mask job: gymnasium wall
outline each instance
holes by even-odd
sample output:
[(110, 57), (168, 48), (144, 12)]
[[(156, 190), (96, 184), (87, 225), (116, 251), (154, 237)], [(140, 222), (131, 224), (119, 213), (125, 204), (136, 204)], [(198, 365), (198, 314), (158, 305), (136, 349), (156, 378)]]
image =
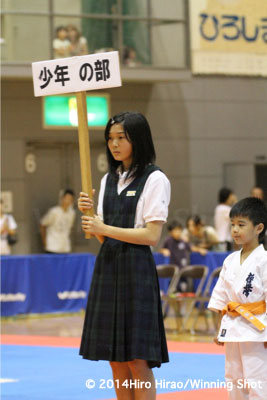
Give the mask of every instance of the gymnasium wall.
[[(178, 217), (184, 220), (189, 212), (200, 212), (211, 224), (213, 212), (217, 199), (217, 192), (223, 184), (227, 184), (226, 165), (245, 165), (241, 170), (245, 173), (236, 175), (236, 184), (240, 188), (240, 176), (242, 181), (240, 195), (247, 195), (254, 182), (254, 174), (246, 174), (245, 166), (249, 166), (250, 172), (257, 161), (267, 164), (267, 81), (263, 79), (250, 79), (218, 77), (195, 77), (187, 82), (144, 84), (125, 84), (120, 88), (110, 89), (112, 114), (125, 110), (137, 110), (145, 114), (151, 125), (157, 153), (157, 162), (168, 176), (172, 185), (172, 198), (170, 208), (170, 218)], [(73, 186), (78, 193), (80, 185), (77, 135), (75, 131), (47, 131), (42, 128), (42, 108), (41, 99), (33, 97), (32, 82), (28, 80), (3, 80), (2, 85), (2, 191), (12, 190), (14, 198), (14, 215), (19, 225), (19, 243), (15, 246), (14, 253), (40, 252), (38, 226), (38, 216), (57, 201), (59, 189), (65, 186)], [(98, 155), (104, 151), (102, 133), (98, 131), (91, 131), (91, 140), (93, 159), (93, 174), (94, 186), (98, 189), (102, 173), (96, 167)], [(95, 252), (98, 247), (96, 241), (84, 242), (82, 233), (79, 229), (79, 217), (76, 223), (74, 251), (86, 251)], [(36, 154), (37, 173), (36, 178), (25, 170), (25, 155), (30, 151)]]

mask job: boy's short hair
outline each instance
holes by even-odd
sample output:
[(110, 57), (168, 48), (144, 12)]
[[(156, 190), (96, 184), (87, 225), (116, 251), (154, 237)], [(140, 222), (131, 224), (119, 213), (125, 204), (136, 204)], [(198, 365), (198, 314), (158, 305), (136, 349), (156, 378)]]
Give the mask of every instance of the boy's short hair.
[(63, 193), (63, 197), (68, 194), (72, 195), (74, 198), (75, 194), (74, 191), (71, 189), (65, 189)]
[(224, 187), (225, 188), (221, 188), (218, 194), (218, 202), (221, 204), (226, 202), (229, 197), (233, 192), (231, 189)]
[(168, 231), (171, 231), (176, 228), (183, 229), (183, 227), (181, 223), (175, 220), (171, 222), (167, 227)]
[(248, 197), (239, 201), (231, 208), (229, 216), (232, 218), (241, 216), (243, 217), (247, 217), (253, 224), (255, 226), (261, 223), (264, 224), (264, 228), (259, 237), (259, 242), (264, 238), (267, 225), (267, 209), (263, 201), (258, 198), (252, 197)]

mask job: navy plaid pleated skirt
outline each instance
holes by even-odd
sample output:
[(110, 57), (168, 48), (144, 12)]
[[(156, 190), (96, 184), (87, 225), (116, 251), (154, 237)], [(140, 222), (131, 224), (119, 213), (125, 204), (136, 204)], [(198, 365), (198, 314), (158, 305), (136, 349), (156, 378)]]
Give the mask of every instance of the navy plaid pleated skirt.
[[(147, 360), (150, 367), (160, 366), (161, 363), (168, 362), (168, 354), (162, 316), (158, 282), (155, 264), (149, 247), (129, 244), (107, 239), (102, 246), (100, 253), (97, 259), (88, 300), (80, 351), (80, 355), (89, 360), (130, 361), (136, 359)], [(130, 260), (134, 259), (134, 266)]]

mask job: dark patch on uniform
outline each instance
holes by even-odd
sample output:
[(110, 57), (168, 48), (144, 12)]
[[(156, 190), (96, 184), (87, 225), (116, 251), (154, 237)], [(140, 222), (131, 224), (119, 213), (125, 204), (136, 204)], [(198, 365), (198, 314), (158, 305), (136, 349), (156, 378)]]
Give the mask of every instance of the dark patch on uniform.
[(222, 329), (220, 336), (223, 337), (227, 336), (226, 335), (226, 331), (228, 331), (226, 329)]

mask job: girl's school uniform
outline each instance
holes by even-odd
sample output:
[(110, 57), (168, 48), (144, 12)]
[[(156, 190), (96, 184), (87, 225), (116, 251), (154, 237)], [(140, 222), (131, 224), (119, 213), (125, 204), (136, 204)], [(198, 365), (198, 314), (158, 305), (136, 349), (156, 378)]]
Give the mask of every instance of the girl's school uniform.
[[(226, 354), (226, 364), (225, 368), (227, 381), (232, 382), (233, 390), (229, 390), (229, 397), (233, 399), (267, 399), (267, 348), (264, 348), (264, 342), (267, 342), (267, 316), (266, 312), (267, 298), (267, 252), (261, 244), (246, 259), (241, 265), (241, 250), (231, 254), (226, 258), (218, 281), (214, 289), (209, 303), (208, 308), (212, 310), (219, 310), (223, 311), (223, 315), (218, 336), (219, 342), (225, 342)], [(254, 383), (245, 385), (240, 381), (244, 379)]]
[[(147, 360), (150, 367), (159, 367), (161, 363), (168, 362), (168, 354), (162, 315), (158, 279), (154, 260), (150, 247), (145, 245), (137, 245), (109, 238), (105, 238), (96, 261), (95, 267), (88, 300), (81, 344), (80, 355), (89, 360), (128, 361), (139, 359)], [(125, 173), (120, 175), (118, 180), (110, 174), (105, 175), (101, 183), (98, 211), (100, 217), (103, 217), (105, 224), (125, 228), (136, 228), (144, 226), (147, 222), (156, 221), (166, 222), (170, 197), (170, 184), (165, 175), (155, 165), (149, 165), (141, 177), (125, 181)]]

